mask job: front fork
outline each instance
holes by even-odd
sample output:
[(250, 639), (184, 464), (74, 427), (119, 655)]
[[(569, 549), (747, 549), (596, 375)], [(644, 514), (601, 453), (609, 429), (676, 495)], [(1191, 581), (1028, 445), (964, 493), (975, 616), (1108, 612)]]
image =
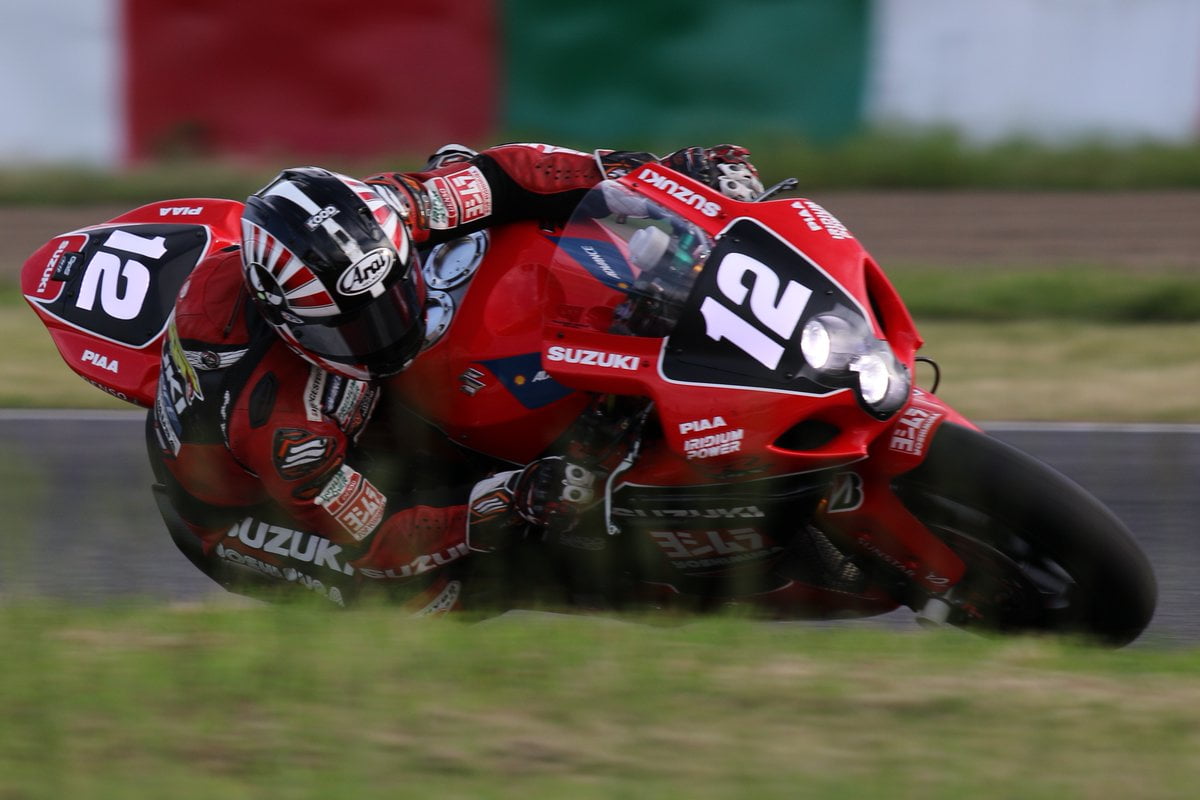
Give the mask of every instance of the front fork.
[(894, 492), (891, 484), (896, 477), (921, 465), (940, 425), (949, 419), (967, 425), (971, 424), (932, 395), (916, 389), (909, 403), (870, 447), (868, 458), (848, 469), (835, 474), (827, 496), (820, 502), (813, 522), (855, 552), (884, 565), (925, 596), (913, 600), (919, 619), (942, 625), (958, 607), (954, 590), (965, 574), (966, 564), (953, 550), (907, 509)]

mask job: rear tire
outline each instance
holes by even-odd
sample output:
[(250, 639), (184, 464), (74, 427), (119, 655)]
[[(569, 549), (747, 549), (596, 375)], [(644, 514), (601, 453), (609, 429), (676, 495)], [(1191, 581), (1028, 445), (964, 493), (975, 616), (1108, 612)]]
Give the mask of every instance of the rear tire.
[(1052, 468), (1017, 449), (971, 429), (946, 422), (937, 431), (924, 464), (894, 480), (895, 491), (911, 512), (961, 556), (967, 565), (967, 572), (952, 594), (957, 607), (948, 621), (953, 625), (1007, 632), (1050, 632), (1076, 635), (1119, 647), (1135, 639), (1149, 624), (1156, 605), (1157, 589), (1153, 569), (1125, 525), (1092, 495)]

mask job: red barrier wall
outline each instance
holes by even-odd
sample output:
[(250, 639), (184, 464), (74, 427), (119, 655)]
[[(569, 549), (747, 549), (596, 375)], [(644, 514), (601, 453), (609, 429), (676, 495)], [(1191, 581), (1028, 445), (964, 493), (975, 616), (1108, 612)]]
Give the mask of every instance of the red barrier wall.
[(449, 140), (480, 142), (489, 138), (496, 125), (498, 76), (497, 17), (493, 0), (397, 0), (361, 5), (325, 0), (125, 0), (123, 25), (126, 43), (125, 94), (129, 160), (168, 155), (351, 156), (423, 151)]

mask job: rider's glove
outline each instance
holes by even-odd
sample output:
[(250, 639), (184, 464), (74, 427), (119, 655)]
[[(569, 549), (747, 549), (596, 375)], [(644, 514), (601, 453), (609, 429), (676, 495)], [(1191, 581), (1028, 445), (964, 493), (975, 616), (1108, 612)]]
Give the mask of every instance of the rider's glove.
[(707, 148), (693, 146), (680, 149), (661, 159), (662, 164), (717, 189), (726, 196), (739, 201), (752, 201), (764, 191), (757, 170), (749, 159), (750, 152), (745, 148), (728, 143)]
[(596, 151), (597, 164), (602, 175), (607, 179), (614, 179), (619, 178), (635, 170), (637, 167), (657, 160), (657, 156), (649, 152), (635, 151), (605, 151)]
[(577, 525), (583, 512), (595, 502), (596, 474), (557, 455), (532, 462), (523, 469), (497, 474), (476, 484), (470, 495), (467, 543), (472, 550), (479, 552), (492, 552), (503, 546), (526, 525), (554, 534), (565, 533)]
[(441, 146), (430, 156), (421, 171), (426, 172), (438, 169), (451, 164), (464, 163), (479, 155), (478, 151), (461, 144), (452, 143)]
[(431, 202), (427, 191), (423, 184), (411, 176), (400, 173), (387, 173), (370, 176), (366, 179), (379, 193), (390, 201), (408, 225), (410, 236), (418, 244), (426, 241), (430, 235)]
[(515, 512), (527, 522), (554, 532), (570, 530), (577, 524), (582, 511), (594, 503), (596, 474), (561, 457), (549, 457), (530, 464), (517, 475), (512, 488)]

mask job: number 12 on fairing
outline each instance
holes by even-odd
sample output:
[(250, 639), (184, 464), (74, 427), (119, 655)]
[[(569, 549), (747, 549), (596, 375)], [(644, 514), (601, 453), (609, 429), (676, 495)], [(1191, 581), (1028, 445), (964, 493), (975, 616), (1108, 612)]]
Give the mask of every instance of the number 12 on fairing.
[[(115, 319), (131, 320), (138, 316), (151, 284), (150, 270), (141, 262), (133, 259), (122, 260), (120, 256), (100, 250), (92, 257), (85, 270), (76, 304), (81, 310), (92, 311), (98, 295), (104, 312)], [(108, 237), (103, 246), (118, 252), (158, 260), (166, 253), (164, 236), (146, 237), (116, 229)], [(121, 291), (121, 278), (124, 278), (124, 292)]]
[[(720, 262), (716, 277), (716, 283), (721, 292), (738, 310), (733, 309), (713, 296), (706, 297), (700, 307), (708, 337), (718, 341), (724, 339), (739, 348), (771, 370), (776, 369), (785, 351), (785, 346), (796, 330), (813, 291), (790, 279), (780, 295), (781, 279), (769, 266), (742, 253), (731, 253)], [(748, 274), (754, 278), (749, 288), (744, 281)], [(742, 316), (748, 312), (751, 319)], [(744, 307), (748, 297), (748, 308)]]

